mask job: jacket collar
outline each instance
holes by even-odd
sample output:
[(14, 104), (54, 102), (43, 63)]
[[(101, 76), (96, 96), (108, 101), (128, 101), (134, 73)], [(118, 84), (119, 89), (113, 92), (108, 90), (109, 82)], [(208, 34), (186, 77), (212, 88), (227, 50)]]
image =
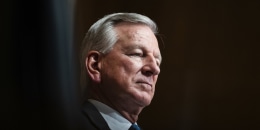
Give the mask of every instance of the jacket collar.
[(86, 101), (83, 105), (83, 115), (84, 113), (86, 117), (89, 118), (89, 119), (94, 126), (98, 129), (106, 130), (110, 130), (108, 125), (105, 120), (99, 112), (95, 107), (95, 106), (88, 101)]

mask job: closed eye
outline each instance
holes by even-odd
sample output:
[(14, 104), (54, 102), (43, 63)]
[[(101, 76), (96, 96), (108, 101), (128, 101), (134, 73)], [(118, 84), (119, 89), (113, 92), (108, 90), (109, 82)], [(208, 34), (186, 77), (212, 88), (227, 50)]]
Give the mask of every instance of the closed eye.
[(132, 56), (143, 57), (145, 55), (142, 53), (131, 53), (129, 54), (128, 55), (128, 56)]
[(159, 68), (161, 64), (160, 61), (157, 60), (156, 63), (158, 67), (159, 65)]
[(143, 54), (141, 53), (135, 53), (132, 55), (139, 56), (143, 56)]

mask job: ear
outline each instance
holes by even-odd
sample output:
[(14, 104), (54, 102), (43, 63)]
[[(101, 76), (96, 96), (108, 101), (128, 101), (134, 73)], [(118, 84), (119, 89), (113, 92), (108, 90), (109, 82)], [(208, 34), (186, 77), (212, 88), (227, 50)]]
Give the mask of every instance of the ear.
[(100, 52), (96, 51), (90, 51), (88, 54), (85, 62), (86, 68), (90, 78), (91, 78), (93, 82), (99, 83), (101, 80), (101, 72), (100, 74), (101, 62), (100, 64), (101, 56), (102, 56)]

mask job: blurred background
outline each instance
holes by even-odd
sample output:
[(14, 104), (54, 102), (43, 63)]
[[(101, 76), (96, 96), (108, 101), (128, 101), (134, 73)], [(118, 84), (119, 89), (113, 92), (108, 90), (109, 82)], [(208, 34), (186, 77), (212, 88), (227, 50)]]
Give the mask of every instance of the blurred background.
[(155, 96), (151, 105), (143, 110), (137, 123), (145, 130), (160, 130), (164, 129), (183, 130), (212, 130), (225, 129), (239, 130), (260, 129), (260, 65), (259, 61), (260, 7), (260, 1), (254, 0), (165, 0), (133, 0), (129, 1), (117, 0), (53, 0), (23, 1), (13, 0), (4, 2), (3, 13), (3, 44), (1, 48), (1, 58), (4, 62), (1, 66), (2, 81), (1, 86), (2, 106), (2, 120), (4, 128), (66, 129), (79, 129), (82, 123), (80, 117), (78, 97), (79, 65), (78, 54), (81, 42), (88, 29), (93, 23), (107, 14), (117, 12), (134, 12), (146, 15), (156, 22), (163, 40), (161, 51), (163, 58), (159, 79), (157, 83)]

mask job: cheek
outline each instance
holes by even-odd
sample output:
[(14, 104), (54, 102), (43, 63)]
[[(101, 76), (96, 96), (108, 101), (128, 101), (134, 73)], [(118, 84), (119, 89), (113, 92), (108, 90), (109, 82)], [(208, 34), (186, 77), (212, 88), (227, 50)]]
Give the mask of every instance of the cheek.
[(120, 63), (122, 63), (121, 66), (126, 70), (124, 71), (131, 72), (135, 72), (137, 70), (138, 66), (141, 66), (137, 64), (141, 64), (140, 63), (129, 60), (124, 60)]
[(134, 65), (132, 63), (125, 60), (123, 60), (119, 58), (110, 58), (105, 61), (104, 62), (102, 66), (105, 74), (106, 75), (112, 78), (113, 77), (119, 79), (124, 79), (131, 71), (131, 67), (129, 67)]
[(141, 70), (142, 66), (142, 61), (137, 59), (132, 58), (125, 56), (112, 56), (108, 58), (104, 61), (104, 62), (102, 66), (105, 71), (106, 75), (112, 78), (112, 77), (116, 78), (116, 79), (121, 81), (130, 80), (132, 80), (128, 78), (132, 78), (135, 77), (136, 74)]

